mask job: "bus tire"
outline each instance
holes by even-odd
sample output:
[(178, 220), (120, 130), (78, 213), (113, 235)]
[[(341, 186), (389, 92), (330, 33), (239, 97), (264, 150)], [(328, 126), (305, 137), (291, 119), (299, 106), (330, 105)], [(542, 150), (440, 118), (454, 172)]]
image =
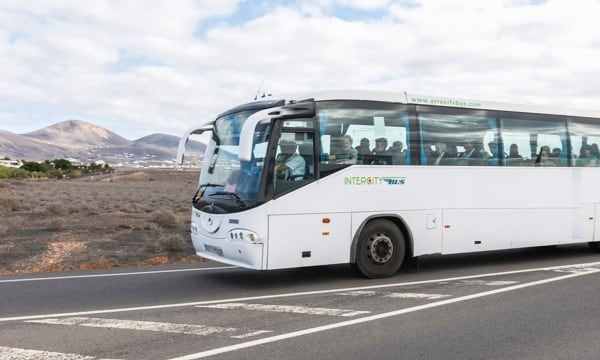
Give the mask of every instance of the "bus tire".
[(368, 278), (379, 278), (392, 276), (398, 271), (402, 264), (405, 254), (406, 245), (403, 234), (397, 226), (391, 221), (382, 219), (378, 219), (370, 222), (365, 226), (360, 235), (358, 240), (356, 254), (355, 266), (362, 274)]
[(600, 253), (600, 242), (590, 242), (588, 243), (591, 249), (595, 252)]

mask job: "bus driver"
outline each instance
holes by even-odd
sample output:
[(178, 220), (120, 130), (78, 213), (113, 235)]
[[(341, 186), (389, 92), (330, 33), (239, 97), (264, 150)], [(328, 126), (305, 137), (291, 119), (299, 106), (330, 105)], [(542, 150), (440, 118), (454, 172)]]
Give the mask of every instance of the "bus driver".
[(279, 145), (282, 152), (276, 156), (276, 170), (277, 178), (287, 180), (301, 180), (306, 170), (306, 163), (303, 157), (296, 152), (297, 146), (294, 141), (284, 140), (280, 140)]

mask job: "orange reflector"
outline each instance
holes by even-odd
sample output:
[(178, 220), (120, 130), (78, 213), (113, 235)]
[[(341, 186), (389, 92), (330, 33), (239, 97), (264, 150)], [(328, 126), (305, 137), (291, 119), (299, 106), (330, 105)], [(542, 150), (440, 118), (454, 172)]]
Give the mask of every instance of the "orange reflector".
[(321, 233), (323, 234), (321, 235), (327, 236), (331, 233), (326, 231)]
[(451, 228), (451, 225), (446, 225), (443, 227), (447, 229)]
[(322, 222), (326, 224), (330, 223), (330, 218), (324, 218), (323, 217)]

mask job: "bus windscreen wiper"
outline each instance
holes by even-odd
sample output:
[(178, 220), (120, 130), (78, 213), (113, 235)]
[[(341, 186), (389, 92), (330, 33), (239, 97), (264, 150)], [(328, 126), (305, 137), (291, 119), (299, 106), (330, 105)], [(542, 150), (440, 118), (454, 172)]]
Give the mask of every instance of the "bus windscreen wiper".
[(198, 189), (201, 189), (211, 187), (221, 187), (225, 186), (221, 184), (208, 183), (204, 183), (199, 186)]
[(234, 197), (240, 206), (241, 207), (245, 207), (246, 205), (246, 204), (242, 198), (237, 194), (233, 192), (224, 191), (220, 191), (210, 194), (211, 195), (228, 195)]
[(199, 186), (196, 192), (193, 197), (193, 202), (198, 202), (196, 201), (200, 198), (199, 197), (203, 196), (205, 190), (210, 187), (222, 187), (225, 185), (210, 183), (204, 183)]

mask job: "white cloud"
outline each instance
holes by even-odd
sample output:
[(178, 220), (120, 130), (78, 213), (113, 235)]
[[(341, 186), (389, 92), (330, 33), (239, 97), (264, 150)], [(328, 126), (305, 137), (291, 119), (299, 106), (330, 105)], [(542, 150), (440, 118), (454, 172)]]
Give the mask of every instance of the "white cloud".
[[(18, 132), (30, 131), (72, 117), (91, 121), (132, 138), (159, 131), (179, 134), (199, 120), (212, 117), (229, 107), (251, 99), (265, 76), (263, 90), (274, 94), (305, 89), (342, 88), (362, 88), (409, 91), (442, 95), (545, 104), (558, 103), (588, 108), (597, 102), (600, 92), (599, 82), (600, 35), (595, 31), (600, 19), (600, 0), (582, 0), (576, 3), (565, 0), (539, 2), (492, 0), (487, 1), (463, 0), (386, 1), (320, 0), (291, 2), (218, 0), (192, 1), (87, 1), (84, 6), (80, 1), (54, 1), (0, 2), (0, 128)], [(351, 11), (353, 16), (347, 17), (337, 11)], [(354, 20), (363, 11), (366, 18)]]

